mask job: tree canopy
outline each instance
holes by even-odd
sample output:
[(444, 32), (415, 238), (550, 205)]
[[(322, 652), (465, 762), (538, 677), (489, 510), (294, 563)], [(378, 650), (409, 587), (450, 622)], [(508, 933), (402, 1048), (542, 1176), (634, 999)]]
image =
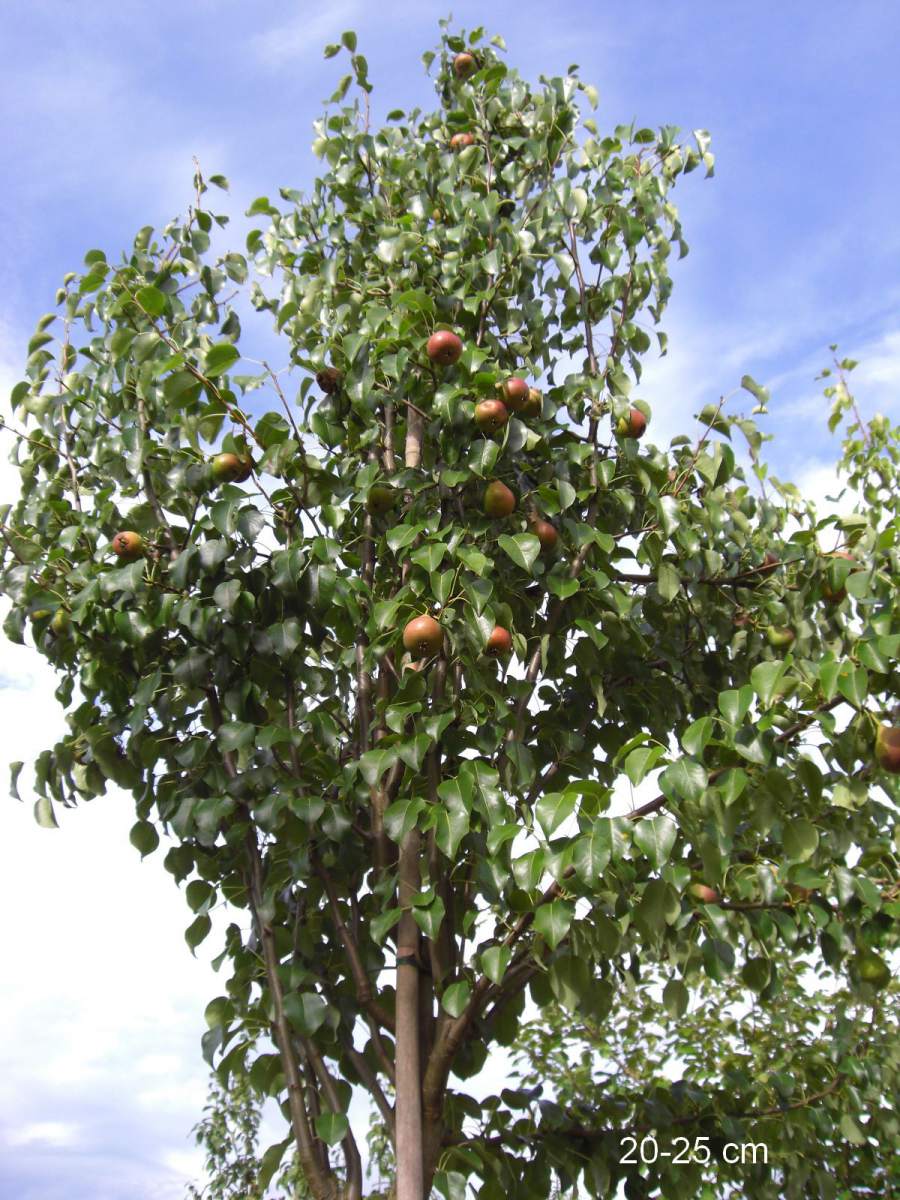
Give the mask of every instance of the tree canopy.
[[(185, 934), (192, 951), (209, 935), (215, 906), (245, 910), (253, 929), (230, 923), (217, 960), (227, 982), (207, 1008), (204, 1052), (225, 1083), (234, 1072), (280, 1102), (290, 1133), (265, 1159), (273, 1172), (292, 1143), (315, 1200), (362, 1195), (360, 1139), (346, 1115), (353, 1092), (368, 1093), (393, 1141), (398, 1200), (461, 1196), (469, 1179), (483, 1199), (546, 1197), (553, 1181), (596, 1194), (695, 1196), (701, 1167), (624, 1162), (623, 1138), (636, 1125), (670, 1141), (703, 1102), (703, 1126), (719, 1143), (736, 1129), (733, 1100), (745, 1092), (792, 1131), (801, 1118), (851, 1143), (854, 1163), (875, 1163), (893, 1126), (867, 1107), (877, 1089), (896, 1086), (896, 1052), (879, 1043), (898, 918), (895, 757), (898, 432), (882, 416), (863, 422), (847, 389), (848, 360), (829, 379), (834, 428), (847, 420), (842, 466), (864, 500), (851, 517), (820, 516), (796, 488), (771, 477), (761, 456), (768, 393), (748, 375), (740, 382), (751, 413), (723, 397), (666, 447), (654, 444), (653, 414), (667, 397), (640, 398), (642, 360), (664, 350), (670, 261), (688, 252), (671, 190), (684, 174), (714, 167), (707, 133), (634, 126), (603, 133), (590, 114), (598, 98), (575, 68), (532, 86), (503, 61), (503, 39), (452, 33), (443, 21), (439, 48), (422, 56), (439, 93), (434, 112), (390, 110), (381, 129), (370, 118), (368, 66), (351, 31), (325, 53), (350, 59), (312, 143), (322, 168), (308, 195), (290, 187), (249, 207), (258, 222), (241, 249), (218, 250), (228, 218), (208, 206), (225, 179), (196, 172), (194, 205), (160, 232), (144, 226), (120, 262), (91, 249), (30, 341), (24, 380), (12, 391), (22, 498), (1, 515), (7, 636), (33, 642), (58, 669), (70, 733), (36, 761), (37, 820), (120, 786), (135, 797), (133, 844), (147, 856), (166, 838), (165, 862), (195, 915)], [(494, 1046), (514, 1043), (529, 999), (542, 1010), (574, 1012), (632, 1076), (633, 1093), (564, 1085), (550, 1110), (510, 1089), (477, 1101), (464, 1090)], [(686, 1052), (690, 997), (748, 996), (761, 1031), (749, 1059), (728, 1051), (714, 1087), (707, 1064), (681, 1090), (660, 1084), (647, 1051), (645, 977), (658, 981)], [(868, 1040), (838, 1011), (829, 1053), (799, 1054), (762, 1084), (761, 1048), (794, 1035), (779, 1014), (809, 954), (871, 1013)], [(873, 1180), (846, 1182), (785, 1163), (785, 1195), (865, 1195)], [(281, 357), (251, 358), (254, 311), (278, 333)], [(620, 816), (622, 789), (651, 781), (650, 798)]]

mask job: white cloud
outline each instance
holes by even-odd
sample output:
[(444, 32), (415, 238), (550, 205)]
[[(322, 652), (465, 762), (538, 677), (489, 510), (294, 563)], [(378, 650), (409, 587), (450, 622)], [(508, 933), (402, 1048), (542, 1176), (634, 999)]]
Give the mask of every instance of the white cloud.
[(10, 1147), (18, 1147), (32, 1144), (55, 1148), (70, 1147), (76, 1145), (79, 1140), (79, 1131), (76, 1125), (62, 1122), (47, 1121), (27, 1124), (11, 1130), (7, 1133), (7, 1142)]
[(321, 55), (324, 43), (329, 39), (338, 37), (340, 32), (358, 20), (362, 12), (362, 6), (358, 0), (340, 0), (313, 14), (303, 12), (282, 24), (255, 35), (250, 40), (250, 45), (257, 58), (268, 66), (280, 66), (287, 63)]

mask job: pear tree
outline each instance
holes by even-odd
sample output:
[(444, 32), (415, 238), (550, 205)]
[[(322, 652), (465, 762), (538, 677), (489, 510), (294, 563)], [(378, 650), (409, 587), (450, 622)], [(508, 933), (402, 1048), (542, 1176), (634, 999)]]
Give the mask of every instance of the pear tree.
[[(271, 1171), (295, 1152), (313, 1200), (357, 1200), (365, 1191), (362, 1137), (347, 1115), (353, 1095), (367, 1094), (391, 1141), (397, 1200), (463, 1196), (544, 1200), (556, 1183), (597, 1195), (698, 1194), (676, 1165), (620, 1162), (632, 1111), (612, 1106), (604, 1138), (577, 1137), (588, 1116), (542, 1108), (506, 1088), (477, 1100), (467, 1089), (494, 1048), (513, 1045), (526, 1012), (560, 1004), (602, 1027), (630, 1008), (645, 973), (660, 979), (669, 1009), (685, 1013), (694, 991), (741, 983), (759, 1006), (779, 1004), (782, 960), (814, 950), (875, 1012), (896, 989), (888, 963), (897, 941), (897, 779), (873, 757), (877, 728), (897, 721), (897, 432), (882, 417), (864, 424), (848, 400), (845, 363), (829, 383), (838, 422), (848, 419), (844, 465), (866, 502), (850, 518), (825, 517), (761, 460), (766, 391), (746, 375), (741, 399), (712, 399), (664, 446), (652, 419), (672, 398), (641, 390), (642, 364), (667, 349), (663, 321), (675, 264), (688, 248), (672, 194), (685, 175), (714, 169), (708, 134), (634, 125), (602, 131), (593, 115), (598, 93), (572, 68), (532, 84), (506, 62), (504, 41), (441, 24), (440, 44), (422, 58), (437, 87), (437, 107), (371, 115), (368, 65), (351, 31), (325, 53), (350, 59), (312, 142), (320, 171), (307, 193), (288, 186), (249, 205), (253, 228), (236, 248), (211, 197), (228, 182), (197, 167), (194, 203), (160, 231), (145, 225), (119, 259), (91, 249), (39, 322), (10, 402), (22, 496), (0, 513), (7, 637), (33, 643), (56, 669), (69, 732), (34, 763), (37, 819), (44, 825), (115, 786), (134, 797), (136, 850), (161, 853), (192, 914), (185, 936), (192, 952), (212, 933), (214, 907), (234, 913), (215, 946), (223, 988), (207, 1007), (203, 1050), (224, 1084), (238, 1075), (279, 1104), (287, 1136), (264, 1156)], [(808, 1093), (830, 1115), (870, 1066), (847, 1057), (819, 1064)], [(692, 1097), (659, 1099), (650, 1074), (641, 1119), (662, 1143), (676, 1135)], [(641, 1031), (632, 1022), (630, 1047), (642, 1083)], [(768, 628), (791, 629), (790, 644), (773, 644)]]

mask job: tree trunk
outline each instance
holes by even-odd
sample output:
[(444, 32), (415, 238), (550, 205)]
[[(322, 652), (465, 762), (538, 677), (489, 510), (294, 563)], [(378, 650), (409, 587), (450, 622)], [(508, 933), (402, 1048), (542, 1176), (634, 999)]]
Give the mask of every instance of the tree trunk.
[[(398, 926), (397, 955), (396, 1039), (396, 1129), (395, 1148), (397, 1165), (396, 1200), (424, 1200), (419, 1011), (418, 929), (410, 908), (406, 906)], [(398, 890), (399, 904), (408, 906), (419, 889), (419, 832), (413, 829), (405, 836), (400, 850)]]

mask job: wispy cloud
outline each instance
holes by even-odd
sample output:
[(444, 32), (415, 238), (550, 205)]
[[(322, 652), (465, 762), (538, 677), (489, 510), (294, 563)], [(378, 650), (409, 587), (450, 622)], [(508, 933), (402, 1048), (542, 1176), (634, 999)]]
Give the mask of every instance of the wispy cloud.
[(250, 38), (250, 48), (259, 61), (268, 66), (275, 67), (314, 57), (320, 57), (325, 42), (337, 37), (360, 17), (363, 7), (359, 0), (340, 0), (313, 14), (305, 12)]

